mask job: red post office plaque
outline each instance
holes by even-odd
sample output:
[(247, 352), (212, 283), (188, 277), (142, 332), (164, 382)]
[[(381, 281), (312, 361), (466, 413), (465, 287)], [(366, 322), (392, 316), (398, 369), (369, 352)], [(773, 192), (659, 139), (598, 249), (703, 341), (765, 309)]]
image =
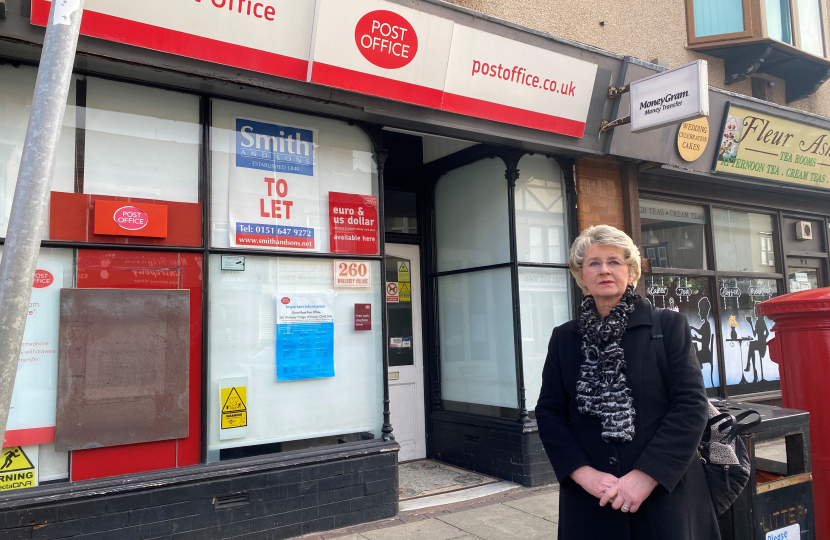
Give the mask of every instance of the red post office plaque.
[(168, 237), (167, 224), (167, 206), (146, 203), (100, 200), (96, 200), (94, 212), (94, 233), (102, 235), (149, 237), (156, 238), (164, 238)]

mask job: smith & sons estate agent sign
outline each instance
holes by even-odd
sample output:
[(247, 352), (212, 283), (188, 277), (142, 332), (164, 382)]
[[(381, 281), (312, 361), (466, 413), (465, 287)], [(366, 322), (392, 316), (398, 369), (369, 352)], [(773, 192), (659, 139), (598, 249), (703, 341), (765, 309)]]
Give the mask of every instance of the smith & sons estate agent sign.
[(718, 172), (785, 182), (830, 189), (828, 178), (830, 168), (830, 130), (800, 123), (729, 104), (713, 171)]

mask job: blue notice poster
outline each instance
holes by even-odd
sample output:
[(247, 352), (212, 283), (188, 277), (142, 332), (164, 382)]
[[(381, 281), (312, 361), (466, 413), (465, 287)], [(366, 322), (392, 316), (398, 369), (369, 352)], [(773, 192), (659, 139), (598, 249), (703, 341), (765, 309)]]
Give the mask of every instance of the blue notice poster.
[(333, 304), (334, 298), (332, 294), (299, 294), (277, 294), (277, 381), (287, 381), (331, 377), (335, 376), (333, 359), (334, 339), (334, 315)]

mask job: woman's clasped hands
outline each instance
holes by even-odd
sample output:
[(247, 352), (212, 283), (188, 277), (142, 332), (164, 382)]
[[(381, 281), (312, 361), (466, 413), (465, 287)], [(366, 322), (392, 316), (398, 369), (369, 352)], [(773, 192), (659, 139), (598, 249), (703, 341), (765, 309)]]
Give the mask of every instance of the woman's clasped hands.
[(583, 466), (572, 473), (571, 478), (589, 493), (600, 499), (600, 506), (604, 506), (610, 502), (613, 509), (631, 513), (636, 512), (658, 484), (655, 480), (646, 474), (636, 469), (622, 477), (618, 478), (611, 474), (601, 472), (589, 466)]

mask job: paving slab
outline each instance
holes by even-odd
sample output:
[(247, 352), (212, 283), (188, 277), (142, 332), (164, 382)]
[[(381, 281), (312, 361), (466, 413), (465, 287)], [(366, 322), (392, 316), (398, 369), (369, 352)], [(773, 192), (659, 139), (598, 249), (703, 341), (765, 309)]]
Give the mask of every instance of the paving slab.
[(345, 536), (339, 536), (331, 537), (332, 540), (366, 540), (366, 537), (363, 536), (359, 534), (348, 534)]
[(527, 513), (537, 517), (558, 523), (559, 517), (559, 491), (513, 500), (503, 502), (504, 505)]
[(440, 520), (483, 540), (508, 540), (512, 539), (523, 540), (542, 539), (549, 540), (556, 537), (558, 528), (556, 524), (502, 504), (497, 504), (489, 506), (442, 516), (436, 516), (436, 520)]
[(377, 530), (361, 532), (362, 536), (369, 540), (456, 540), (468, 536), (468, 532), (463, 531), (449, 524), (436, 520), (426, 520)]

